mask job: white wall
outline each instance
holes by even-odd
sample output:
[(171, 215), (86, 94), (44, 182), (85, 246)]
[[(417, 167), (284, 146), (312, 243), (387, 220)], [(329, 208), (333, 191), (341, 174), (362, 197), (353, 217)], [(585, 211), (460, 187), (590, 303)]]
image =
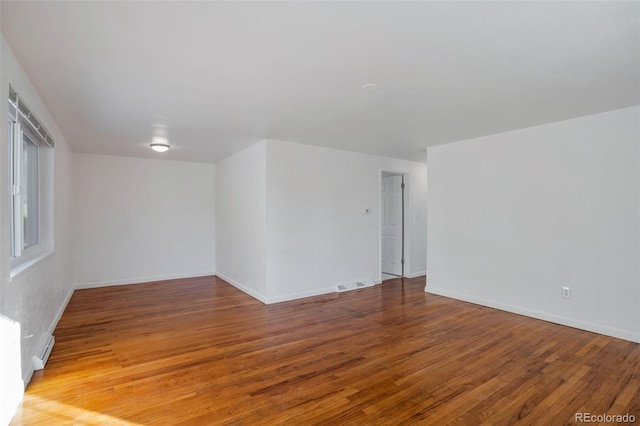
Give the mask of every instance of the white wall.
[[(51, 133), (56, 143), (54, 155), (54, 213), (53, 217), (54, 253), (10, 280), (9, 257), (9, 216), (8, 203), (3, 201), (0, 205), (0, 317), (7, 326), (2, 330), (19, 328), (21, 373), (3, 371), (3, 377), (22, 377), (26, 382), (33, 372), (31, 357), (37, 354), (42, 337), (52, 332), (72, 292), (73, 278), (71, 242), (71, 153), (64, 137), (60, 132), (48, 111), (3, 37), (0, 44), (1, 56), (0, 99), (0, 115), (6, 118), (0, 121), (0, 171), (0, 199), (9, 200), (8, 170), (7, 110), (8, 88), (10, 84)], [(0, 345), (3, 351), (16, 347), (11, 341), (5, 341), (6, 335), (2, 333)], [(22, 397), (9, 390), (3, 397), (3, 402)], [(3, 382), (4, 390), (17, 388), (12, 384)], [(6, 410), (7, 404), (0, 404), (0, 411)], [(0, 420), (6, 413), (0, 412)], [(3, 363), (1, 369), (8, 367)]]
[(205, 275), (211, 275), (215, 272), (214, 257), (214, 165), (210, 164), (130, 158), (87, 154), (73, 154), (74, 200), (74, 258), (76, 287), (87, 287), (140, 282)]
[[(428, 267), (426, 291), (449, 296), (640, 342), (640, 215), (639, 106), (605, 113), (435, 147), (428, 149), (429, 204)], [(572, 299), (561, 298), (561, 286), (570, 286)]]
[(217, 163), (215, 170), (215, 189), (216, 207), (215, 218), (216, 240), (216, 274), (259, 300), (264, 300), (266, 293), (265, 264), (266, 218), (266, 185), (265, 181), (266, 165), (266, 142), (263, 141)]
[[(380, 281), (381, 275), (380, 244), (380, 183), (382, 170), (408, 173), (407, 214), (407, 249), (410, 253), (406, 266), (406, 274), (416, 276), (424, 274), (426, 257), (426, 164), (278, 141), (267, 141), (267, 302), (274, 302), (334, 291), (338, 284), (364, 280)], [(371, 208), (371, 214), (363, 214), (365, 208)]]

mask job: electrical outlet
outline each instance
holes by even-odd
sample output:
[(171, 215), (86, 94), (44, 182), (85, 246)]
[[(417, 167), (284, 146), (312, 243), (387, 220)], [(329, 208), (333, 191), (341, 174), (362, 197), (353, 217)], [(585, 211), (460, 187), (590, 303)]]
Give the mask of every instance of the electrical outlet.
[(571, 297), (571, 292), (570, 287), (564, 286), (562, 288), (562, 297), (566, 299), (570, 299)]

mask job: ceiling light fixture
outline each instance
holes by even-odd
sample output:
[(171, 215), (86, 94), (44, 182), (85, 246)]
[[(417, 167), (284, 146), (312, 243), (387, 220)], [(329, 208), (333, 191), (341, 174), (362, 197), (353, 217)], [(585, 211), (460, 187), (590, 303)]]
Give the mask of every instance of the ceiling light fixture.
[(166, 138), (154, 137), (152, 142), (150, 146), (153, 150), (160, 153), (165, 152), (170, 148), (170, 146), (167, 141)]
[(374, 83), (366, 83), (368, 84), (363, 84), (361, 88), (366, 91), (371, 92), (373, 92), (377, 90), (378, 89), (378, 85)]

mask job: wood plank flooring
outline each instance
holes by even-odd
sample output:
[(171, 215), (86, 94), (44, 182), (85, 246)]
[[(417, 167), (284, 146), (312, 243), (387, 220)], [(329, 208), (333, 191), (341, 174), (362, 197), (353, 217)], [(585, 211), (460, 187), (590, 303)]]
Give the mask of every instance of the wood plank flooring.
[(491, 425), (554, 425), (577, 424), (575, 413), (608, 414), (629, 414), (640, 420), (640, 345), (425, 293), (424, 278), (387, 281), (376, 287), (265, 306), (216, 277), (209, 277), (76, 291), (55, 331), (56, 345), (45, 369), (35, 374), (12, 425), (125, 425), (217, 425), (395, 425), (428, 424)]

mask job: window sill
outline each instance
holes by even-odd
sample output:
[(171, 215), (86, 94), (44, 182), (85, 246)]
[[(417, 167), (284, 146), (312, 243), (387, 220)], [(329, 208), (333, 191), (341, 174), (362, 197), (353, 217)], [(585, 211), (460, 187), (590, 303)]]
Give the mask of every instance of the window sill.
[(12, 280), (21, 274), (32, 268), (34, 266), (41, 261), (45, 259), (54, 253), (53, 249), (46, 249), (33, 253), (24, 258), (15, 259), (15, 264), (13, 260), (11, 263), (10, 280)]

